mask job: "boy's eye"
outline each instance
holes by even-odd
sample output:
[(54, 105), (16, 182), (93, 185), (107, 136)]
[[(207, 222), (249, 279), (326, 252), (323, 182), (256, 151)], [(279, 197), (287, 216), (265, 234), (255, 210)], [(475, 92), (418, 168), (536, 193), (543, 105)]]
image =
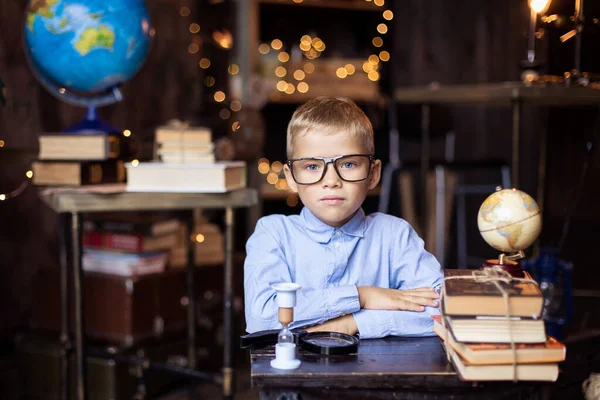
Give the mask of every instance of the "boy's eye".
[(343, 163), (341, 167), (346, 169), (350, 169), (356, 167), (356, 163), (355, 162), (347, 161)]
[(309, 171), (315, 171), (319, 170), (319, 165), (317, 164), (306, 164), (304, 168)]

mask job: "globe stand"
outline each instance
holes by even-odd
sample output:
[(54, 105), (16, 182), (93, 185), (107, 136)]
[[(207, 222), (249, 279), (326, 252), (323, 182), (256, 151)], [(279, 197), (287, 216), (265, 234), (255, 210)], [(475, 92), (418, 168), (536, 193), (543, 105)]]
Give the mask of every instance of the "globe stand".
[(482, 270), (486, 268), (494, 267), (498, 267), (507, 272), (512, 276), (518, 278), (524, 278), (525, 276), (517, 261), (525, 257), (525, 252), (521, 250), (516, 253), (508, 255), (504, 253), (500, 254), (498, 259), (490, 259), (483, 263), (480, 269)]
[(113, 134), (121, 132), (120, 129), (97, 118), (96, 107), (92, 105), (93, 106), (88, 106), (86, 117), (81, 121), (63, 130), (63, 133), (78, 135), (99, 134)]

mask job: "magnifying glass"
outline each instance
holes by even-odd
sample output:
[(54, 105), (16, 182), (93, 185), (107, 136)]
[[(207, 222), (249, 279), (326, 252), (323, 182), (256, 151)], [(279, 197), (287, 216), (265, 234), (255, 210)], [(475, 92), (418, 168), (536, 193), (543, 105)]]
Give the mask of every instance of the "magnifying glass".
[[(291, 329), (296, 345), (307, 351), (322, 355), (347, 355), (357, 352), (359, 341), (358, 337), (336, 332), (308, 332), (304, 329), (300, 328)], [(241, 348), (248, 349), (255, 349), (264, 347), (270, 345), (275, 345), (277, 342), (277, 337), (280, 330), (267, 330), (241, 336)]]

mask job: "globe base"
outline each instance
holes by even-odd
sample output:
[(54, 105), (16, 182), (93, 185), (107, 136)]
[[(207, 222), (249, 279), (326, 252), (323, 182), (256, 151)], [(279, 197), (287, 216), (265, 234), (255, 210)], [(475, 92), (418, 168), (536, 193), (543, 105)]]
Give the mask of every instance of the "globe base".
[(86, 117), (79, 122), (63, 130), (63, 133), (75, 135), (109, 134), (121, 133), (121, 130), (116, 127), (97, 118), (95, 106), (89, 106)]
[(480, 269), (482, 270), (486, 268), (494, 267), (498, 267), (507, 272), (513, 277), (518, 278), (524, 278), (525, 276), (523, 272), (518, 263), (518, 262), (506, 259), (502, 259), (502, 261), (498, 259), (490, 259), (485, 261), (482, 265)]

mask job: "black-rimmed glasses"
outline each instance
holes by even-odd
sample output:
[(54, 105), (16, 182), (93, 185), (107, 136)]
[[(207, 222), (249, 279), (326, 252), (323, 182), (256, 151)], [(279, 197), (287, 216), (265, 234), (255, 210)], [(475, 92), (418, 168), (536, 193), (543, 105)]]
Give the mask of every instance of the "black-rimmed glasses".
[(316, 157), (291, 159), (286, 162), (294, 180), (297, 184), (306, 185), (314, 184), (320, 182), (325, 175), (327, 164), (333, 164), (334, 168), (338, 175), (343, 181), (350, 182), (357, 182), (365, 180), (369, 177), (372, 163), (374, 159), (373, 155), (361, 154), (352, 154), (329, 158)]

